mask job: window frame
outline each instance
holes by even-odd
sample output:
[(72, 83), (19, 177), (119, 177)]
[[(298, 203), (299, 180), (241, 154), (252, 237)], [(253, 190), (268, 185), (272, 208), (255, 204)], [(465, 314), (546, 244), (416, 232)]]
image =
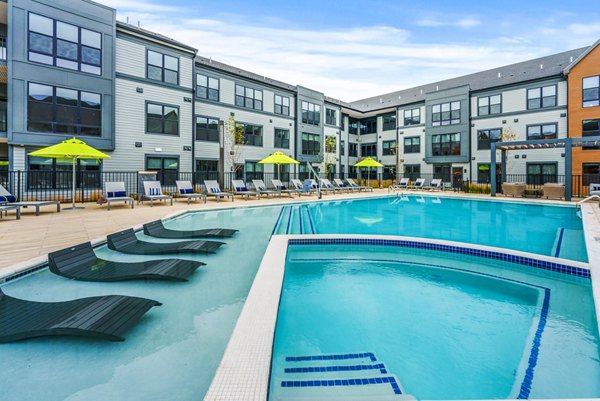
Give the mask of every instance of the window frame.
[[(446, 126), (457, 125), (461, 124), (461, 119), (462, 103), (459, 99), (458, 101), (454, 101), (446, 102), (435, 104), (431, 106), (431, 126), (433, 127)], [(457, 116), (455, 116), (455, 112), (459, 113), (458, 114), (458, 118), (452, 118)], [(457, 104), (458, 104), (458, 108), (452, 108)], [(436, 121), (436, 115), (440, 115)], [(433, 111), (437, 108), (440, 111)], [(446, 110), (444, 110), (446, 105), (448, 106)], [(447, 114), (447, 118), (444, 118), (446, 114)]]
[[(325, 107), (325, 124), (338, 127), (337, 126), (337, 119), (336, 110), (334, 109), (329, 108)], [(328, 115), (331, 114), (328, 112), (333, 112), (332, 116)]]
[[(244, 131), (243, 133), (244, 141), (243, 146), (264, 147), (264, 126), (262, 125), (255, 124), (236, 121), (236, 126), (242, 126)], [(247, 127), (253, 127), (253, 128), (250, 136), (247, 131)], [(260, 130), (260, 135), (255, 134), (258, 127)], [(257, 140), (260, 136), (260, 144), (256, 144)], [(250, 137), (253, 140), (249, 140)]]
[[(432, 157), (458, 156), (462, 155), (461, 154), (461, 145), (462, 139), (460, 133), (445, 133), (439, 134), (432, 135), (431, 139), (432, 151)], [(451, 138), (458, 135), (458, 141), (449, 140), (445, 142), (441, 140), (437, 142), (433, 139), (439, 137), (442, 139), (445, 137)], [(458, 153), (453, 153), (453, 150), (457, 143), (458, 145)], [(445, 147), (449, 148), (448, 149), (448, 153), (444, 154)], [(440, 148), (439, 149), (436, 155), (436, 148)]]
[[(486, 116), (497, 115), (502, 113), (503, 103), (502, 105), (503, 98), (502, 94), (493, 94), (495, 95), (482, 96), (477, 98), (477, 116)], [(492, 106), (499, 105), (499, 111), (496, 112), (492, 112)], [(492, 98), (499, 97), (500, 100), (499, 103), (492, 103)], [(485, 99), (487, 99), (487, 105), (481, 105), (480, 102)], [(482, 107), (487, 109), (486, 113), (481, 112)]]
[[(145, 105), (145, 134), (154, 135), (180, 136), (180, 125), (181, 121), (180, 116), (180, 107), (177, 105), (168, 104), (146, 100)], [(148, 131), (148, 106), (152, 105), (155, 106), (160, 106), (162, 110), (161, 123), (162, 132), (154, 132)], [(165, 107), (173, 108), (177, 110), (177, 134), (165, 133)]]
[[(366, 157), (373, 157), (377, 158), (377, 142), (369, 142), (367, 143), (361, 143), (360, 146), (360, 156), (361, 158)], [(366, 149), (370, 150), (367, 152), (365, 152), (365, 148)]]
[[(420, 148), (421, 140), (420, 142), (421, 137), (419, 136), (411, 136), (409, 137), (404, 137), (403, 142), (403, 153), (408, 154), (420, 153)], [(410, 146), (409, 144), (407, 148), (407, 140), (410, 140)], [(415, 143), (415, 139), (416, 139), (418, 143), (416, 145)]]
[[(220, 101), (220, 78), (208, 75), (203, 73), (197, 72), (196, 75), (196, 85), (195, 92), (196, 98), (201, 99), (218, 102)], [(206, 86), (201, 85), (200, 86), (198, 76), (206, 77)], [(217, 89), (211, 88), (210, 83), (211, 79), (217, 81)], [(200, 92), (199, 88), (206, 88), (206, 96), (200, 96)], [(211, 90), (216, 91), (216, 99), (212, 99), (210, 95)]]
[(382, 131), (387, 131), (396, 130), (397, 128), (397, 115), (396, 111), (391, 113), (383, 114), (382, 117)]
[[(251, 110), (263, 111), (264, 105), (264, 94), (262, 89), (256, 89), (252, 87), (243, 85), (235, 82), (234, 91), (234, 102), (235, 106), (240, 107)], [(243, 95), (238, 94), (238, 88), (242, 88), (244, 93)], [(252, 107), (247, 106), (248, 101), (252, 101)], [(252, 97), (246, 96), (248, 95), (248, 91), (252, 91)], [(257, 93), (260, 93), (260, 99), (255, 98)], [(238, 99), (242, 99), (242, 105), (238, 104)], [(260, 107), (256, 107), (258, 103), (260, 103)]]
[[(420, 112), (421, 110), (420, 106), (415, 108), (409, 109), (403, 109), (404, 126), (408, 126), (417, 125), (421, 123), (421, 116)], [(415, 111), (419, 112), (417, 113), (418, 121), (415, 121)], [(407, 117), (408, 112), (410, 112), (410, 117)]]
[[(490, 128), (488, 129), (483, 129), (477, 130), (477, 150), (491, 150), (491, 142), (500, 142), (502, 139), (502, 128)], [(499, 131), (500, 133), (498, 138), (493, 140), (491, 136), (491, 131)], [(487, 131), (487, 140), (481, 140), (481, 134)], [(486, 146), (482, 146), (482, 144), (487, 144)]]
[[(220, 118), (202, 115), (196, 115), (195, 118), (195, 136), (194, 134), (195, 141), (210, 142), (220, 142), (219, 134), (219, 130), (218, 126), (220, 122)], [(199, 122), (197, 120), (202, 118), (207, 120), (206, 124), (208, 128), (198, 128)], [(209, 128), (211, 120), (215, 120), (217, 125), (216, 129)], [(199, 131), (205, 134), (207, 138), (199, 138)], [(210, 136), (216, 134), (216, 139), (210, 139)]]
[(354, 143), (350, 142), (349, 144), (348, 155), (350, 157), (358, 157), (358, 143)]
[[(393, 140), (388, 140), (382, 141), (382, 156), (396, 156), (397, 142), (394, 138)], [(387, 147), (385, 146), (388, 145)]]
[[(557, 139), (558, 137), (558, 123), (556, 122), (552, 122), (550, 123), (530, 124), (526, 125), (526, 140), (540, 140)], [(552, 125), (555, 127), (555, 133), (554, 137), (548, 138), (543, 137), (543, 127), (545, 126), (549, 126)], [(530, 128), (534, 128), (532, 127), (539, 127), (540, 131), (540, 138), (531, 138), (529, 132)]]
[[(321, 136), (320, 134), (316, 134), (307, 132), (301, 132), (301, 155), (314, 156), (321, 154), (321, 147), (322, 145), (320, 140)], [(311, 146), (305, 147), (305, 142), (311, 142), (312, 144)], [(310, 140), (304, 138), (305, 135), (310, 136)], [(316, 141), (314, 140), (315, 136), (317, 139)]]
[[(154, 50), (150, 48), (146, 48), (146, 78), (152, 81), (157, 82), (161, 82), (172, 85), (179, 85), (180, 79), (180, 58), (158, 51)], [(167, 57), (174, 58), (177, 62), (177, 69), (176, 73), (177, 77), (176, 83), (171, 82), (165, 80), (166, 70), (173, 72), (174, 70), (166, 67), (165, 61)], [(150, 63), (150, 58), (149, 56), (150, 52), (155, 53), (161, 56), (162, 66), (157, 66)], [(161, 72), (161, 79), (156, 79), (149, 76), (150, 67), (159, 68)]]
[[(541, 162), (535, 161), (537, 162), (526, 162), (526, 183), (529, 185), (541, 185), (547, 183), (553, 183), (557, 182), (558, 172), (558, 162), (547, 162), (545, 161)], [(544, 173), (536, 174), (530, 174), (528, 169), (532, 166), (541, 166), (540, 171), (543, 171), (543, 166), (547, 166), (546, 165), (554, 167), (555, 172), (551, 174), (542, 174)], [(535, 181), (535, 179), (531, 179), (531, 176), (539, 176), (543, 179), (541, 183)], [(546, 180), (545, 178), (549, 178)]]
[[(549, 85), (530, 87), (526, 88), (526, 96), (527, 110), (534, 110), (554, 107), (558, 106), (558, 84), (551, 84)], [(530, 90), (539, 90), (540, 107), (530, 107), (530, 100), (534, 99), (538, 99), (538, 97), (530, 98)], [(545, 88), (549, 88), (554, 86), (554, 95), (544, 97), (543, 92)], [(544, 104), (544, 98), (550, 98), (550, 97), (554, 98), (554, 104), (546, 106)]]
[[(582, 77), (582, 108), (595, 107), (600, 106), (600, 75), (594, 75), (586, 77)], [(584, 80), (592, 78), (596, 78), (596, 82), (597, 86), (594, 86), (590, 88), (584, 88)], [(585, 90), (593, 90), (595, 89), (596, 93), (596, 97), (591, 100), (585, 100)], [(586, 105), (586, 102), (595, 102), (595, 104)]]
[[(291, 102), (290, 97), (285, 96), (275, 93), (274, 96), (274, 113), (280, 115), (289, 116), (290, 114), (290, 108)], [(287, 100), (287, 107), (285, 104), (285, 100)], [(279, 104), (278, 101), (278, 97), (281, 101)], [(280, 108), (279, 112), (278, 110), (278, 105)]]
[[(274, 148), (283, 149), (290, 149), (290, 130), (285, 128), (282, 128), (274, 127)], [(287, 138), (283, 138), (278, 142), (278, 131), (282, 132), (282, 131), (286, 133)], [(287, 146), (285, 146), (286, 140), (287, 142)]]
[[(301, 102), (301, 119), (302, 123), (310, 125), (319, 126), (321, 125), (321, 105), (303, 100)], [(310, 109), (312, 105), (312, 110)], [(306, 108), (304, 107), (306, 104)]]

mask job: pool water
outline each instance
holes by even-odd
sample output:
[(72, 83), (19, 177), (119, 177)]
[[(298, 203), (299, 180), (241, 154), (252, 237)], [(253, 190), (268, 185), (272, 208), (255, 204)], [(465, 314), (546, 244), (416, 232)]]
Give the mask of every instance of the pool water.
[[(367, 245), (290, 245), (277, 323), (270, 388), (270, 401), (301, 395), (311, 389), (282, 388), (282, 382), (319, 377), (316, 373), (285, 373), (290, 366), (314, 367), (318, 362), (287, 362), (286, 357), (372, 353), (397, 377), (407, 393), (419, 399), (487, 399), (516, 398), (524, 393), (529, 398), (569, 398), (600, 397), (600, 348), (590, 280), (489, 259), (429, 250)], [(326, 373), (324, 379), (342, 379), (344, 373)], [(526, 373), (531, 368), (532, 382), (527, 386)], [(372, 377), (368, 370), (357, 377)], [(337, 394), (347, 396), (342, 385)], [(333, 360), (319, 366), (336, 365)], [(535, 362), (532, 368), (529, 360), (533, 355)], [(536, 336), (540, 347), (535, 350)], [(357, 391), (355, 386), (345, 391)]]
[(455, 199), (431, 196), (408, 195), (366, 199), (357, 201), (344, 201), (317, 203), (285, 207), (278, 223), (276, 233), (338, 234), (366, 234), (397, 235), (457, 241), (511, 249), (580, 261), (587, 261), (582, 222), (574, 207), (511, 202)]

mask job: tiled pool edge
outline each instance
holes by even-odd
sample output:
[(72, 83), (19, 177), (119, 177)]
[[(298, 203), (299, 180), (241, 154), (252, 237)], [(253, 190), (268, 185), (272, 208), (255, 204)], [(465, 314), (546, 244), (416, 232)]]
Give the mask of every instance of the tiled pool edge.
[(600, 206), (587, 203), (581, 205), (581, 214), (586, 248), (588, 255), (589, 266), (592, 286), (592, 292), (596, 311), (596, 315), (598, 323), (598, 332), (600, 333), (600, 252)]
[[(501, 253), (510, 256), (537, 260), (549, 263), (568, 264), (575, 268), (589, 270), (586, 263), (570, 261), (523, 252), (484, 246), (447, 241), (395, 236), (369, 235), (276, 235), (272, 237), (261, 263), (249, 294), (219, 366), (203, 401), (267, 401), (272, 349), (278, 309), (283, 281), (288, 245), (293, 242), (306, 242), (342, 240), (347, 241), (401, 241), (433, 245), (437, 247), (449, 247), (470, 248), (480, 252), (488, 252)], [(596, 317), (599, 310), (596, 302)]]

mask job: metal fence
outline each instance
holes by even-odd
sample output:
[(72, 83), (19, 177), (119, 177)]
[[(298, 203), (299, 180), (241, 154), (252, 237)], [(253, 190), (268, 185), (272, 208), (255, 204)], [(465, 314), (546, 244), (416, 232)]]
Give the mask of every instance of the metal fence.
[[(0, 184), (21, 201), (34, 200), (56, 200), (67, 202), (72, 201), (72, 172), (68, 170), (60, 170), (44, 171), (31, 170), (27, 171), (0, 171)], [(286, 185), (290, 187), (292, 178), (302, 180), (312, 177), (307, 173), (283, 173), (278, 177), (278, 173), (252, 172), (229, 172), (221, 175), (216, 171), (180, 172), (170, 171), (157, 172), (156, 179), (161, 182), (164, 193), (176, 194), (177, 190), (175, 181), (180, 180), (191, 181), (197, 190), (201, 190), (205, 180), (214, 180), (219, 182), (223, 190), (233, 190), (232, 180), (243, 179), (250, 188), (253, 179), (262, 179), (267, 186), (272, 187), (271, 179), (278, 178)], [(96, 201), (103, 191), (104, 183), (113, 181), (124, 182), (126, 191), (134, 197), (143, 192), (140, 174), (134, 171), (112, 171), (108, 172), (98, 171), (77, 171), (76, 176), (76, 184), (75, 201), (82, 202)], [(445, 187), (469, 193), (491, 193), (491, 184), (473, 182), (449, 175), (415, 173), (402, 175), (398, 178), (409, 178), (410, 182), (423, 177), (428, 184), (433, 179), (442, 179)], [(527, 195), (537, 196), (545, 183), (565, 183), (565, 175), (526, 175), (510, 174), (505, 177), (505, 182), (523, 182), (527, 184)], [(365, 174), (352, 172), (348, 174), (320, 174), (320, 178), (339, 179), (351, 178), (358, 180), (361, 185), (368, 184), (373, 187), (386, 187), (396, 181), (396, 177), (388, 173)], [(584, 197), (589, 195), (589, 183), (600, 183), (600, 175), (575, 175), (570, 177), (573, 197)], [(501, 194), (501, 177), (497, 175), (497, 191)]]

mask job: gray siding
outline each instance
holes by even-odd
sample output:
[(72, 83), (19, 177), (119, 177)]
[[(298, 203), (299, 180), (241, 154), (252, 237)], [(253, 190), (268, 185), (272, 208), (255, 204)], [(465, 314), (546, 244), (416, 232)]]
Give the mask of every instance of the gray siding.
[[(324, 141), (324, 134), (323, 123), (325, 118), (324, 99), (324, 95), (321, 93), (304, 87), (298, 86), (297, 91), (296, 114), (298, 117), (296, 121), (297, 128), (296, 145), (297, 152), (296, 155), (296, 159), (301, 162), (321, 162), (324, 155), (302, 155), (302, 133), (318, 134), (322, 145)], [(305, 101), (316, 104), (321, 106), (321, 120), (318, 126), (302, 123), (302, 117), (301, 102)]]

